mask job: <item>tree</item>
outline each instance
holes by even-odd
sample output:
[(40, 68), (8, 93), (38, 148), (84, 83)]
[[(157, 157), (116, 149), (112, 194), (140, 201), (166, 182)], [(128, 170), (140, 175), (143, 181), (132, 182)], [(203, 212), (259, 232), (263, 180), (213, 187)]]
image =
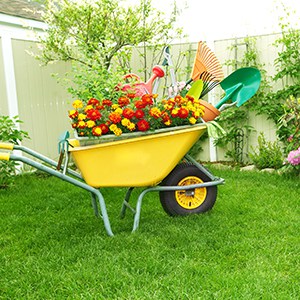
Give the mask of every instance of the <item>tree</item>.
[[(172, 30), (178, 13), (175, 9), (168, 20), (163, 13), (153, 8), (150, 0), (141, 0), (139, 4), (125, 8), (123, 0), (84, 0), (80, 1), (64, 0), (47, 0), (45, 4), (45, 11), (42, 18), (48, 26), (45, 36), (40, 36), (39, 41), (42, 46), (42, 50), (38, 58), (46, 64), (56, 61), (71, 61), (73, 69), (72, 75), (75, 86), (69, 88), (70, 92), (78, 97), (91, 96), (100, 96), (104, 97), (114, 75), (129, 72), (128, 65), (132, 47), (144, 43), (166, 43), (181, 34), (179, 30)], [(112, 64), (115, 60), (118, 64)]]

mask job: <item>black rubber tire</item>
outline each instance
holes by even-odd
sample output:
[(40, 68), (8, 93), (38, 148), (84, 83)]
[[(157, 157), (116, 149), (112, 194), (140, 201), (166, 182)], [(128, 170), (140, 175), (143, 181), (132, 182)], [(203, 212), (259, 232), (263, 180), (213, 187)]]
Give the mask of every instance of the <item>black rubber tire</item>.
[[(165, 212), (171, 216), (175, 216), (179, 215), (184, 216), (186, 215), (203, 213), (209, 211), (214, 206), (217, 196), (217, 186), (208, 186), (210, 187), (205, 187), (187, 191), (160, 191), (160, 201)], [(162, 186), (174, 186), (190, 184), (194, 184), (211, 181), (211, 179), (194, 165), (189, 163), (181, 163), (175, 167), (165, 179), (161, 183)], [(183, 184), (185, 180), (187, 184)]]

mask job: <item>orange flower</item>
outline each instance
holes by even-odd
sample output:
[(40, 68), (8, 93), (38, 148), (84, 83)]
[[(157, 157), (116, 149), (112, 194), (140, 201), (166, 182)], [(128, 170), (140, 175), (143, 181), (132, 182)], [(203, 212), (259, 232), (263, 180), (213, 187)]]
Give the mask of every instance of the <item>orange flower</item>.
[(132, 119), (132, 118), (134, 115), (134, 111), (130, 108), (125, 108), (123, 111), (122, 115), (126, 118), (128, 119)]
[(128, 97), (122, 96), (118, 99), (118, 105), (119, 103), (120, 107), (123, 107), (129, 104), (130, 103), (130, 99)]
[(109, 114), (109, 118), (111, 122), (112, 121), (115, 125), (116, 124), (120, 122), (122, 118), (120, 114), (116, 112), (112, 112)]

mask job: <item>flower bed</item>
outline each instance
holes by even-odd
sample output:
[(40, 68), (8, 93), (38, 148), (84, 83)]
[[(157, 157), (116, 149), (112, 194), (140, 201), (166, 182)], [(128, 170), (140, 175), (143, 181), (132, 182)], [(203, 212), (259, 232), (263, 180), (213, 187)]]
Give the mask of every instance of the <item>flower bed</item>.
[(71, 120), (72, 126), (76, 131), (78, 137), (99, 137), (107, 135), (113, 135), (118, 137), (124, 134), (153, 131), (157, 129), (168, 128), (185, 125), (193, 125), (202, 121), (202, 117), (204, 114), (204, 107), (200, 104), (200, 100), (187, 96), (183, 97), (178, 95), (173, 98), (157, 101), (157, 95), (150, 94), (146, 94), (140, 97), (136, 97), (136, 95), (127, 93), (119, 97), (116, 102), (106, 99), (100, 100), (93, 98), (86, 101), (82, 100), (75, 100), (72, 105), (73, 109), (69, 111), (69, 117)]

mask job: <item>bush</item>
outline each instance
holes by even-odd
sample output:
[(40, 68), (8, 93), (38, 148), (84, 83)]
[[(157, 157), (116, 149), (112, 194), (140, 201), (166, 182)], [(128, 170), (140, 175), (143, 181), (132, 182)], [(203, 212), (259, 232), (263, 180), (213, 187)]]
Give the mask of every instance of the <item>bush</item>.
[[(18, 123), (23, 123), (16, 117), (10, 118), (7, 116), (0, 116), (0, 141), (4, 142), (8, 142), (18, 144), (25, 138), (30, 138), (27, 132), (18, 129), (16, 125)], [(0, 171), (0, 188), (6, 188), (10, 186), (14, 181), (14, 177), (16, 174), (16, 169), (17, 163), (14, 161), (2, 161), (1, 159), (0, 164), (1, 173)]]
[(262, 131), (258, 137), (258, 145), (256, 148), (252, 147), (253, 153), (249, 153), (250, 158), (254, 164), (258, 169), (271, 168), (278, 169), (282, 167), (283, 163), (283, 156), (280, 145), (277, 141), (272, 142), (268, 141), (266, 141), (264, 134), (263, 135)]

